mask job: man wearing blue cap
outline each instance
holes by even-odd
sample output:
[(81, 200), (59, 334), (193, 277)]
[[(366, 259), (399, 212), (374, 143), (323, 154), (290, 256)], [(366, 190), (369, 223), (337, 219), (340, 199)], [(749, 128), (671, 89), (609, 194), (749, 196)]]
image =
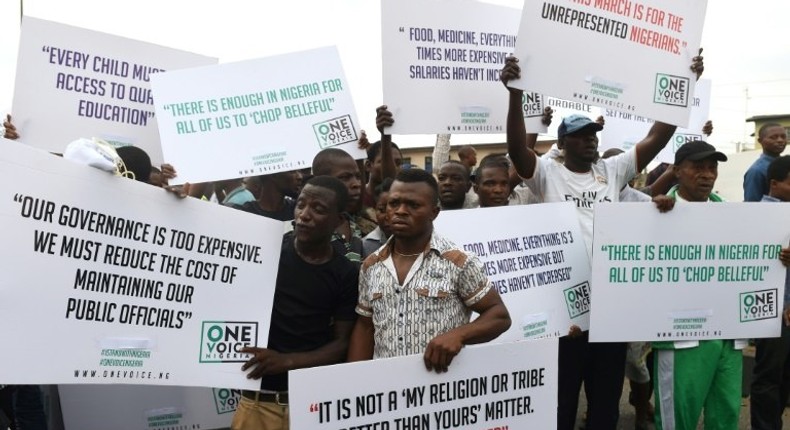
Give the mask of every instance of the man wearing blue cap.
[[(677, 127), (656, 121), (645, 138), (631, 149), (619, 155), (606, 159), (599, 159), (597, 132), (603, 129), (601, 125), (584, 116), (574, 115), (564, 118), (558, 128), (558, 148), (564, 152), (563, 162), (539, 158), (530, 148), (529, 141), (537, 138), (536, 134), (527, 134), (521, 104), (523, 90), (509, 88), (509, 104), (507, 122), (507, 135), (508, 151), (517, 172), (536, 196), (543, 202), (556, 202), (571, 201), (576, 205), (582, 232), (587, 247), (588, 255), (592, 256), (593, 208), (597, 202), (618, 202), (620, 190), (664, 148), (674, 133)], [(626, 343), (588, 343), (588, 333), (579, 333), (578, 327), (571, 327), (571, 336), (561, 337), (559, 345), (557, 430), (572, 430), (575, 425), (579, 391), (583, 380), (588, 394), (587, 430), (615, 430), (619, 417), (619, 401), (622, 391), (626, 353)], [(499, 76), (506, 86), (509, 81), (521, 77), (517, 58), (509, 57)], [(702, 57), (696, 56), (691, 68), (699, 76), (703, 71)]]

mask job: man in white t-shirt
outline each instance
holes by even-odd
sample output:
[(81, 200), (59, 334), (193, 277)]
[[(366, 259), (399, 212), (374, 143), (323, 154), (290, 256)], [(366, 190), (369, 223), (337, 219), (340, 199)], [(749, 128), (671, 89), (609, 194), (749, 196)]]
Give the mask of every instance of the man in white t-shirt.
[[(573, 115), (563, 119), (558, 129), (558, 147), (565, 153), (562, 164), (552, 160), (540, 159), (530, 148), (529, 142), (538, 138), (535, 134), (527, 135), (521, 105), (523, 90), (509, 88), (509, 104), (507, 122), (507, 134), (508, 152), (516, 170), (535, 195), (544, 202), (572, 201), (576, 205), (588, 255), (592, 254), (593, 207), (598, 202), (618, 202), (620, 190), (664, 148), (674, 133), (677, 127), (656, 121), (643, 140), (624, 153), (605, 160), (599, 158), (596, 132), (602, 129), (601, 125), (582, 115)], [(589, 343), (587, 332), (579, 334), (571, 328), (574, 335), (561, 338), (559, 345), (559, 366), (557, 430), (572, 430), (575, 424), (579, 390), (583, 381), (589, 394), (587, 430), (615, 430), (619, 417), (619, 401), (622, 391), (626, 350), (626, 343)], [(521, 77), (517, 58), (509, 57), (499, 77), (506, 86), (509, 81)], [(692, 70), (699, 76), (703, 70), (702, 57), (693, 58)]]

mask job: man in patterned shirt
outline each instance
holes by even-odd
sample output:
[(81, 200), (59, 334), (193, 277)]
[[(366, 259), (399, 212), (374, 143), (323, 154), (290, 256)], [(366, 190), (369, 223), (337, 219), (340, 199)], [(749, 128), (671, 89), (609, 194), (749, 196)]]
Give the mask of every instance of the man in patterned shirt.
[[(359, 301), (356, 309), (359, 316), (353, 332), (349, 350), (349, 361), (355, 361), (423, 353), (426, 369), (443, 373), (464, 345), (485, 342), (494, 339), (510, 327), (510, 319), (507, 309), (486, 275), (483, 265), (474, 254), (469, 254), (433, 231), (433, 220), (439, 215), (438, 186), (432, 175), (421, 169), (408, 169), (398, 173), (391, 187), (387, 210), (392, 236), (385, 246), (365, 259), (360, 272)], [(470, 323), (471, 311), (479, 313), (480, 317)]]

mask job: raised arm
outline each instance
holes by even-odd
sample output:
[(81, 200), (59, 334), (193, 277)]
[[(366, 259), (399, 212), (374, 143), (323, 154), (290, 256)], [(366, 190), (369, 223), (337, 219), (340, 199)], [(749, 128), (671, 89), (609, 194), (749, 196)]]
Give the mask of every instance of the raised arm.
[[(636, 145), (637, 165), (637, 171), (643, 170), (667, 144), (676, 130), (676, 126), (656, 121), (653, 125), (645, 138)], [(704, 69), (704, 64), (702, 55), (702, 48), (700, 48), (699, 55), (692, 59), (691, 70), (695, 72), (698, 80)]]
[[(381, 158), (381, 173), (380, 182), (387, 178), (394, 178), (397, 173), (397, 167), (392, 156), (392, 138), (391, 134), (385, 132), (385, 128), (390, 127), (394, 122), (392, 114), (388, 109), (386, 105), (382, 105), (376, 109), (377, 116), (376, 121), (377, 128), (381, 134), (381, 146), (380, 150)], [(377, 187), (380, 184), (372, 184)]]
[(451, 134), (436, 134), (436, 143), (432, 155), (434, 170), (434, 174), (436, 175), (443, 164), (450, 160), (450, 144)]
[(529, 141), (532, 140), (533, 148), (537, 139), (537, 134), (527, 135), (522, 110), (522, 104), (523, 90), (507, 87), (509, 81), (520, 77), (520, 68), (516, 57), (508, 57), (500, 75), (500, 79), (509, 91), (509, 97), (506, 130), (506, 137), (509, 155), (518, 174), (524, 178), (531, 178), (534, 172), (537, 161), (536, 155), (530, 147)]

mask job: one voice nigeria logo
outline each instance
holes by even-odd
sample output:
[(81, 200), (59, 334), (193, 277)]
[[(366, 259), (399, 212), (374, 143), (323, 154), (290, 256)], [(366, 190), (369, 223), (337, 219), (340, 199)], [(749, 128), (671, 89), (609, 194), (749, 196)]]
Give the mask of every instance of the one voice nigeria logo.
[(590, 290), (588, 282), (584, 282), (568, 288), (563, 291), (566, 303), (569, 313), (571, 319), (589, 312), (590, 310)]
[(350, 115), (346, 115), (339, 117), (315, 124), (312, 126), (320, 148), (327, 148), (345, 143), (358, 141), (358, 137)]
[(657, 73), (654, 91), (654, 101), (655, 103), (687, 107), (689, 98), (689, 78), (667, 74)]
[(764, 290), (741, 293), (739, 302), (740, 312), (740, 322), (746, 322), (775, 318), (779, 315), (777, 299), (777, 289)]
[(200, 362), (205, 363), (247, 362), (249, 355), (240, 352), (243, 348), (257, 346), (258, 332), (258, 322), (239, 322), (203, 321), (201, 331)]

